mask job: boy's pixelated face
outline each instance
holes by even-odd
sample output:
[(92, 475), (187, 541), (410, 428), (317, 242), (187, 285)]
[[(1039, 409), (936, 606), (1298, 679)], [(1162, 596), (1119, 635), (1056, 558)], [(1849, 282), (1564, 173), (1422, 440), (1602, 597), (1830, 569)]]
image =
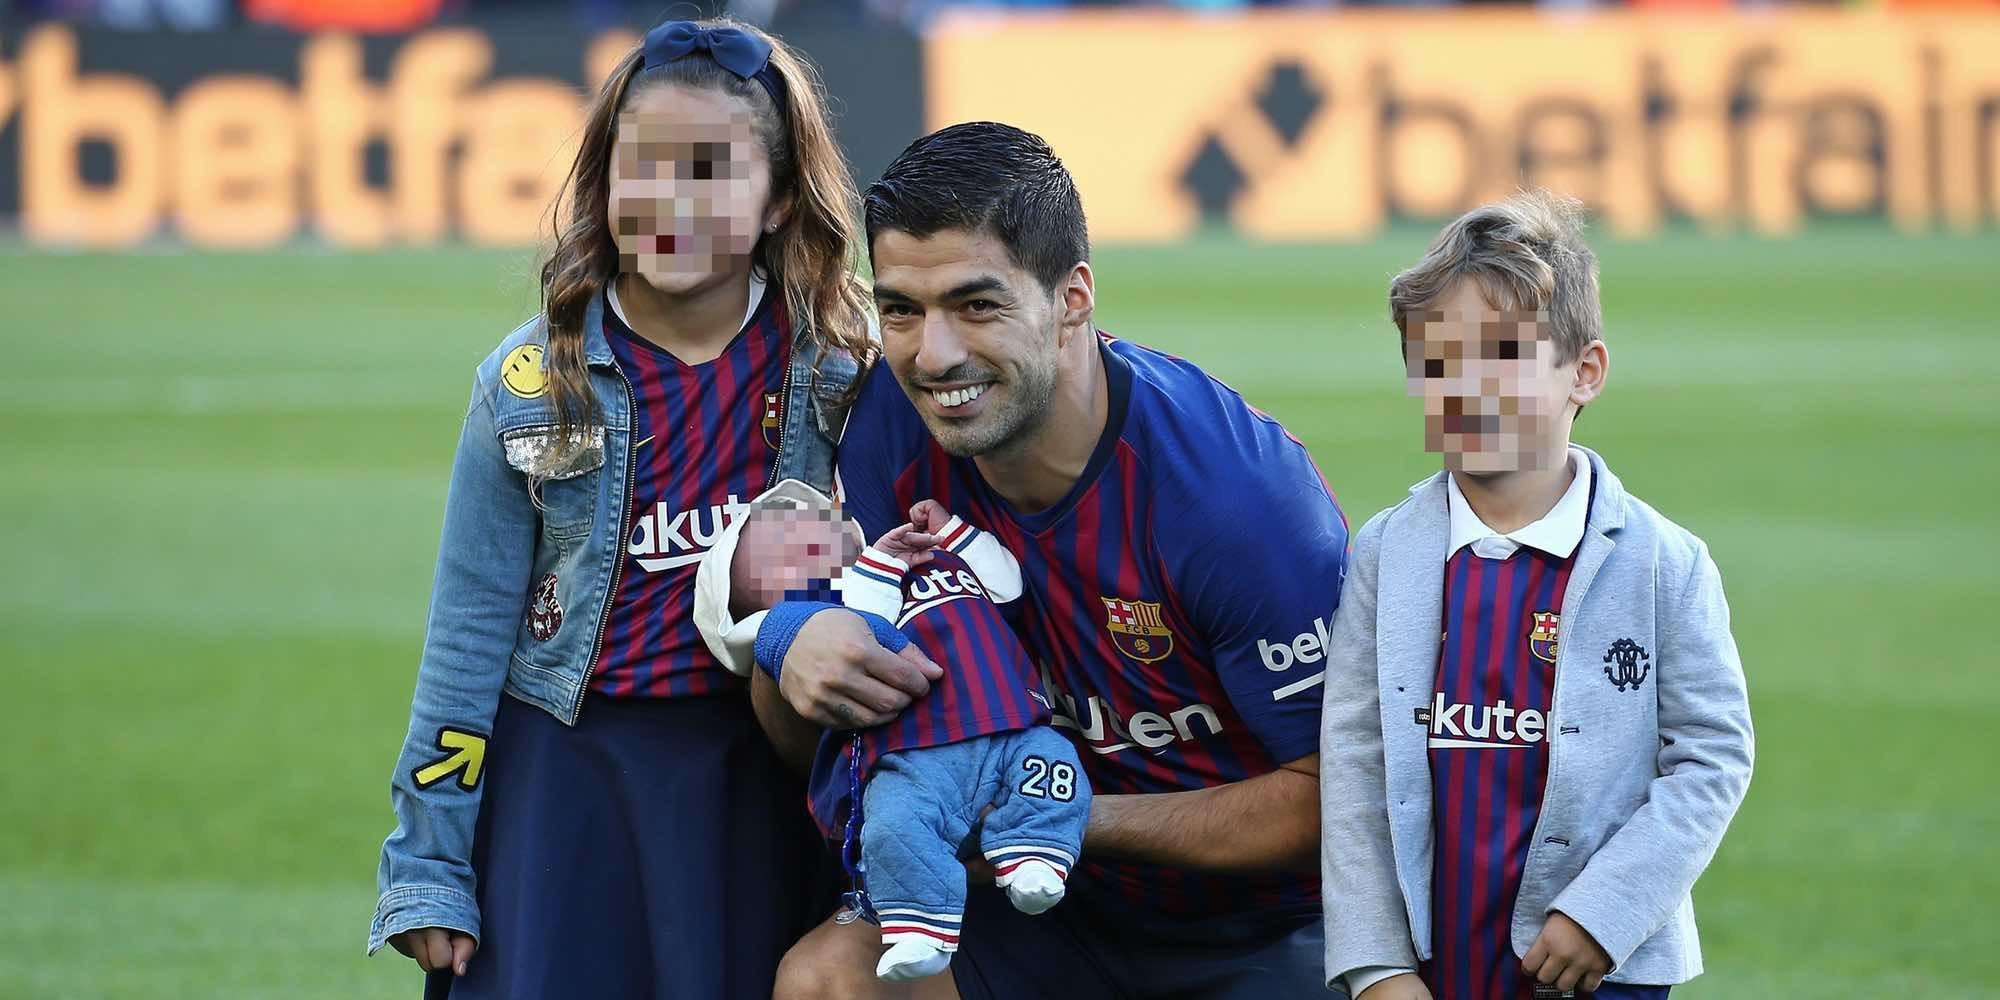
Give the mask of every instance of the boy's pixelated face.
[(1426, 451), (1442, 453), (1448, 470), (1470, 474), (1515, 472), (1542, 468), (1562, 449), (1553, 447), (1555, 436), (1568, 437), (1570, 395), (1576, 384), (1577, 360), (1559, 365), (1544, 311), (1493, 309), (1475, 281), (1462, 278), (1431, 302), (1407, 315), (1404, 347), (1408, 393), (1424, 400)]
[(609, 170), (608, 220), (618, 250), (621, 271), (636, 274), (663, 292), (685, 294), (720, 276), (741, 272), (769, 221), (770, 164), (755, 133), (753, 108), (746, 100), (714, 89), (656, 85), (634, 94), (617, 121), (617, 138)]
[(732, 594), (757, 598), (755, 606), (768, 607), (788, 597), (804, 593), (812, 582), (830, 580), (860, 554), (861, 546), (856, 530), (838, 507), (797, 510), (766, 509), (753, 511), (741, 532), (731, 569)]

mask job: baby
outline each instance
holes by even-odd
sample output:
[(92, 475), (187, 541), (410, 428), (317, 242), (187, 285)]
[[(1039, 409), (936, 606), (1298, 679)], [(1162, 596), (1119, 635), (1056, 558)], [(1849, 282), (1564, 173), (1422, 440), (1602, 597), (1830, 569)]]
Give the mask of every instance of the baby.
[(977, 827), (981, 854), (996, 867), (995, 880), (1018, 910), (1037, 915), (1059, 902), (1081, 846), (1092, 795), (1071, 742), (1050, 727), (1047, 699), (1035, 686), (1036, 670), (998, 607), (1021, 596), (1020, 565), (997, 539), (924, 500), (911, 510), (911, 520), (863, 549), (857, 525), (825, 506), (763, 507), (748, 515), (731, 569), (732, 587), (738, 595), (830, 601), (873, 617), (878, 637), (893, 650), (913, 641), (945, 671), (929, 694), (889, 722), (870, 729), (825, 734), (816, 756), (810, 783), (812, 814), (855, 876), (860, 911), (878, 921), (887, 949), (877, 966), (878, 978), (903, 981), (943, 972), (957, 948), (967, 884), (958, 848)]

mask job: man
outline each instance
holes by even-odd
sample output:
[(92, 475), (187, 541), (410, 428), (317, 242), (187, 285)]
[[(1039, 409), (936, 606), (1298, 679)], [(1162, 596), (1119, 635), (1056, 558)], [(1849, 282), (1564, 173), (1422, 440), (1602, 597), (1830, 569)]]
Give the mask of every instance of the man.
[[(973, 887), (953, 977), (964, 998), (1043, 996), (1287, 996), (1323, 990), (1316, 855), (1319, 664), (1340, 588), (1347, 531), (1339, 507), (1301, 444), (1194, 365), (1100, 334), (1093, 325), (1094, 283), (1082, 206), (1067, 171), (1042, 139), (1006, 125), (972, 122), (923, 137), (906, 149), (864, 198), (884, 354), (853, 403), (837, 466), (846, 508), (872, 539), (904, 522), (911, 505), (929, 498), (997, 537), (1022, 561), (1025, 591), (1014, 626), (1040, 669), (1056, 721), (1078, 745), (1095, 795), (1082, 855), (1065, 902), (1037, 918), (1015, 912), (990, 885)], [(808, 617), (776, 667), (783, 700), (808, 721), (844, 729), (880, 723), (927, 686), (913, 663), (881, 653), (859, 616), (832, 609)], [(827, 923), (796, 946), (780, 973), (779, 996), (911, 996), (870, 976), (881, 947), (873, 927)], [(704, 625), (716, 636), (733, 625), (711, 600)], [(924, 996), (952, 994), (926, 982)]]

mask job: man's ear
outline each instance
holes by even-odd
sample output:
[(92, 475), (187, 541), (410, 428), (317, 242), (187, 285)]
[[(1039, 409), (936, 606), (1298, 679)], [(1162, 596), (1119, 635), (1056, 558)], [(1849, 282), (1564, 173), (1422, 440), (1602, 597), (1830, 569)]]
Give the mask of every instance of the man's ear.
[(1094, 276), (1087, 262), (1077, 262), (1064, 279), (1058, 291), (1058, 304), (1061, 310), (1060, 328), (1060, 342), (1064, 344), (1078, 331), (1089, 332), (1094, 311)]

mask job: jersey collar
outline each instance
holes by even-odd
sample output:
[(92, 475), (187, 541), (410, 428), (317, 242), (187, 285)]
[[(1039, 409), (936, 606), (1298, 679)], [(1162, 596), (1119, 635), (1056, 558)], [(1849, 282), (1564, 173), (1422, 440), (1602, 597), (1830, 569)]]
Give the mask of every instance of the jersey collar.
[(1016, 522), (1029, 531), (1039, 533), (1058, 523), (1086, 495), (1116, 454), (1126, 420), (1133, 388), (1134, 374), (1130, 363), (1111, 348), (1109, 340), (1100, 334), (1098, 342), (1100, 356), (1106, 372), (1107, 396), (1107, 415), (1103, 431), (1083, 472), (1062, 500), (1042, 511), (1024, 514), (1016, 510), (994, 490), (994, 498), (1006, 507)]
[[(749, 293), (745, 316), (739, 326), (739, 332), (750, 325), (762, 303), (767, 284), (759, 270), (753, 267), (749, 276)], [(607, 301), (610, 309), (617, 320), (627, 330), (634, 330), (620, 302), (616, 290), (616, 280), (606, 283)]]
[(1585, 529), (1591, 492), (1592, 464), (1579, 448), (1571, 445), (1567, 460), (1574, 473), (1570, 484), (1553, 508), (1541, 518), (1513, 532), (1497, 532), (1484, 523), (1468, 504), (1454, 476), (1447, 475), (1449, 518), (1449, 544), (1447, 560), (1467, 545), (1475, 546), (1475, 554), (1489, 558), (1506, 558), (1521, 546), (1531, 547), (1561, 558), (1568, 558), (1577, 548)]

